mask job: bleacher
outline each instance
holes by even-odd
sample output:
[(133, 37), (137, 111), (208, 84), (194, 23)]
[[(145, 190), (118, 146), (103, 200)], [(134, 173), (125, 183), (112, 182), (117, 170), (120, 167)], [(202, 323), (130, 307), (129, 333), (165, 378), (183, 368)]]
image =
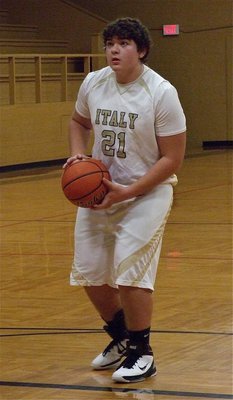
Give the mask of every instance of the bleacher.
[[(33, 25), (9, 23), (11, 19), (8, 10), (0, 10), (0, 130), (1, 152), (0, 168), (7, 166), (46, 161), (66, 157), (68, 151), (67, 144), (67, 130), (68, 120), (71, 114), (78, 89), (86, 74), (92, 70), (105, 65), (104, 55), (96, 54), (67, 54), (68, 42), (55, 39), (42, 39), (37, 26)], [(16, 126), (12, 121), (17, 121)]]

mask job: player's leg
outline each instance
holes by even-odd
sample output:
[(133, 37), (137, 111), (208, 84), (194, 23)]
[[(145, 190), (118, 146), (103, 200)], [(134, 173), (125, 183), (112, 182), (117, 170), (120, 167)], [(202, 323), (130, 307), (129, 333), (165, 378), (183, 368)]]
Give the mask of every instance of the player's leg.
[(153, 307), (153, 291), (147, 289), (135, 287), (119, 286), (120, 293), (122, 306), (124, 310), (126, 321), (127, 328), (132, 331), (138, 331), (143, 330), (150, 327), (152, 315)]
[(105, 350), (94, 359), (91, 364), (94, 369), (102, 369), (113, 368), (119, 365), (122, 358), (126, 351), (127, 339), (127, 332), (117, 286), (112, 282), (112, 274), (110, 266), (113, 265), (113, 252), (115, 240), (112, 235), (112, 230), (107, 231), (106, 215), (104, 211), (98, 212), (86, 209), (79, 209), (75, 230), (75, 255), (71, 275), (71, 285), (80, 285), (85, 287), (86, 293), (99, 314), (106, 323), (103, 329), (108, 333), (112, 340)]
[(85, 286), (85, 290), (89, 298), (100, 315), (104, 321), (111, 321), (116, 313), (121, 309), (122, 309), (121, 302), (119, 294), (119, 290), (108, 285), (106, 284), (99, 286)]
[(123, 308), (126, 317), (126, 321), (129, 337), (127, 356), (114, 373), (112, 377), (114, 381), (121, 382), (135, 382), (143, 380), (148, 377), (156, 375), (156, 369), (153, 352), (150, 343), (150, 333), (152, 310), (153, 308), (152, 291), (142, 288), (119, 286)]
[(113, 380), (120, 382), (134, 382), (143, 380), (156, 374), (156, 369), (154, 359), (153, 352), (150, 346), (150, 335), (151, 319), (153, 306), (152, 295), (160, 253), (164, 227), (170, 210), (172, 199), (172, 189), (170, 185), (160, 185), (156, 190), (143, 198), (136, 201), (132, 206), (127, 216), (122, 222), (122, 232), (118, 231), (118, 241), (116, 247), (116, 257), (115, 266), (116, 282), (119, 287), (121, 302), (124, 310), (129, 336), (129, 347), (126, 359), (122, 363), (113, 374)]
[(99, 370), (103, 369), (116, 368), (120, 364), (122, 357), (126, 354), (128, 338), (128, 332), (126, 328), (123, 310), (122, 309), (118, 290), (107, 285), (95, 286), (85, 287), (85, 290), (89, 298), (106, 324), (104, 327), (105, 330), (112, 339), (107, 347), (92, 361), (91, 366), (95, 369)]

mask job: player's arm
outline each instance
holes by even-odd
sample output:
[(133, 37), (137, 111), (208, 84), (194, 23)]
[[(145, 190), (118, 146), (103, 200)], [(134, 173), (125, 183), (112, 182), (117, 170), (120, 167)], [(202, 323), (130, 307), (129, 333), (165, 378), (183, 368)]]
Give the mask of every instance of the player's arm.
[(74, 110), (69, 125), (69, 144), (71, 157), (67, 161), (64, 165), (65, 168), (67, 164), (70, 164), (77, 159), (87, 158), (86, 154), (87, 150), (88, 143), (90, 138), (90, 134), (92, 126), (91, 121), (88, 119), (83, 117)]
[(145, 194), (158, 185), (163, 182), (179, 170), (182, 164), (184, 157), (185, 153), (186, 139), (186, 132), (184, 132), (179, 134), (168, 136), (161, 137), (157, 136), (157, 140), (160, 153), (160, 159), (151, 167), (147, 173), (136, 182), (129, 186), (128, 189), (130, 197), (139, 196)]
[(184, 158), (186, 141), (186, 133), (184, 132), (179, 134), (163, 137), (158, 137), (157, 139), (161, 157), (148, 171), (145, 175), (140, 178), (135, 182), (127, 187), (124, 187), (105, 180), (104, 181), (109, 190), (102, 203), (94, 208), (96, 209), (107, 208), (113, 204), (119, 202), (143, 195), (147, 193), (175, 173), (176, 173), (181, 166)]

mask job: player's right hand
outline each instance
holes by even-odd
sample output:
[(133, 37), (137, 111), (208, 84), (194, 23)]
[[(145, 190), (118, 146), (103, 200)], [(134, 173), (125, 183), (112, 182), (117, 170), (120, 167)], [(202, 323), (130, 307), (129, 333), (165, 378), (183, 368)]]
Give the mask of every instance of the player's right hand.
[(90, 158), (90, 157), (84, 154), (78, 153), (80, 154), (77, 154), (68, 158), (66, 162), (63, 166), (63, 170), (64, 169), (69, 165), (70, 165), (74, 162), (78, 160), (81, 160)]

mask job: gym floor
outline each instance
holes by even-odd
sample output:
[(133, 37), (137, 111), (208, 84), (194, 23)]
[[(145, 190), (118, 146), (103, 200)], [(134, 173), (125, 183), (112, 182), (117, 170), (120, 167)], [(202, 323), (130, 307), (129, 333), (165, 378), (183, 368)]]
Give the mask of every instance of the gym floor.
[(179, 183), (175, 190), (174, 206), (166, 228), (154, 298), (155, 304), (152, 324), (151, 343), (155, 353), (159, 375), (140, 383), (126, 385), (113, 383), (109, 371), (91, 371), (90, 362), (108, 344), (108, 338), (102, 328), (102, 322), (85, 296), (83, 289), (69, 286), (69, 276), (73, 252), (73, 233), (76, 209), (63, 195), (60, 184), (61, 171), (60, 167), (36, 169), (5, 173), (1, 177), (1, 347), (0, 399), (5, 400), (91, 400), (134, 399), (144, 400), (199, 399), (232, 399), (232, 197), (232, 151), (222, 150), (218, 151), (206, 151), (187, 157), (179, 174)]

